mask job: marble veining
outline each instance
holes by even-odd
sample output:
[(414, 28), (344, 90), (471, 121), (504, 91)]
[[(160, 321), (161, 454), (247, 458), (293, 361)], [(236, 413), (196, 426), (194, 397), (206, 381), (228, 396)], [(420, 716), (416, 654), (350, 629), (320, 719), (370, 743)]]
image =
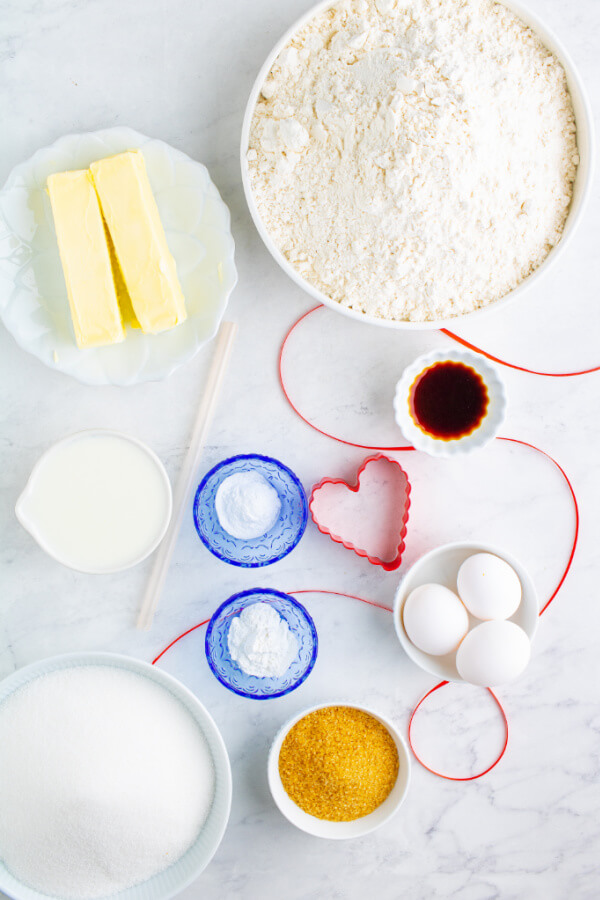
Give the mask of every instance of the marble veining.
[[(160, 663), (196, 692), (213, 714), (230, 751), (235, 786), (231, 821), (222, 845), (206, 872), (180, 896), (185, 900), (323, 900), (458, 898), (462, 900), (595, 900), (600, 894), (600, 718), (597, 699), (598, 665), (597, 539), (600, 501), (598, 395), (599, 375), (573, 379), (543, 379), (504, 370), (510, 410), (502, 433), (536, 443), (556, 456), (572, 478), (581, 504), (581, 539), (572, 574), (540, 625), (530, 667), (516, 683), (497, 691), (510, 717), (510, 745), (502, 764), (482, 780), (464, 784), (439, 780), (415, 764), (409, 796), (397, 817), (379, 832), (350, 843), (323, 842), (297, 831), (282, 818), (270, 798), (266, 778), (268, 745), (284, 720), (306, 705), (345, 697), (378, 708), (405, 732), (410, 709), (434, 681), (402, 655), (389, 613), (340, 598), (307, 594), (302, 598), (320, 631), (320, 656), (308, 681), (290, 696), (258, 704), (224, 690), (209, 673), (200, 630), (172, 649)], [(101, 577), (73, 573), (46, 557), (14, 518), (14, 505), (35, 461), (50, 442), (86, 426), (119, 428), (149, 443), (176, 476), (210, 360), (208, 348), (164, 382), (124, 388), (83, 386), (26, 355), (0, 327), (0, 677), (43, 656), (74, 650), (113, 650), (149, 660), (178, 633), (205, 617), (232, 593), (252, 587), (345, 589), (390, 605), (401, 574), (422, 552), (443, 541), (474, 538), (503, 544), (529, 567), (542, 597), (550, 595), (565, 560), (574, 522), (566, 490), (554, 468), (526, 449), (494, 443), (469, 460), (431, 460), (418, 454), (397, 454), (413, 485), (405, 555), (399, 572), (383, 573), (318, 533), (312, 524), (291, 556), (260, 572), (237, 570), (212, 557), (195, 535), (190, 503), (153, 630), (137, 632), (133, 623), (152, 561), (120, 575)], [(197, 480), (226, 455), (257, 452), (278, 457), (298, 473), (307, 489), (325, 475), (350, 478), (367, 452), (334, 444), (301, 424), (286, 404), (276, 381), (277, 350), (289, 324), (312, 304), (280, 271), (262, 245), (245, 207), (237, 158), (241, 120), (252, 80), (275, 39), (310, 5), (309, 0), (221, 0), (129, 0), (5, 0), (0, 19), (0, 86), (5, 134), (0, 149), (0, 175), (62, 134), (124, 124), (166, 141), (206, 164), (232, 214), (239, 280), (228, 310), (241, 329)], [(442, 334), (403, 335), (360, 326), (326, 310), (308, 320), (289, 345), (289, 387), (319, 425), (365, 443), (403, 443), (393, 423), (391, 400), (402, 366), (422, 352), (450, 345)], [(586, 367), (600, 362), (596, 266), (600, 221), (597, 186), (579, 231), (553, 271), (521, 303), (460, 330), (465, 337), (519, 363), (551, 370)], [(456, 687), (432, 696), (416, 731), (422, 756), (451, 772), (471, 773), (497, 753), (504, 733), (497, 712), (483, 691)], [(597, 117), (600, 79), (600, 8), (597, 0), (530, 0), (529, 5), (562, 37), (584, 79)]]

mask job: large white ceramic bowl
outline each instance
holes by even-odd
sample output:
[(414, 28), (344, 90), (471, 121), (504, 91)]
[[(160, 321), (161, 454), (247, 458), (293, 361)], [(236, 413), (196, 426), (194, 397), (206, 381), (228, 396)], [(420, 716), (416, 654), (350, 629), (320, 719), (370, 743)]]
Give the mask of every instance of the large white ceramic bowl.
[[(19, 345), (49, 366), (89, 384), (131, 384), (162, 379), (190, 358), (215, 335), (237, 278), (229, 212), (204, 166), (159, 140), (155, 140), (122, 126), (92, 133), (68, 135), (36, 153), (12, 171), (0, 194), (0, 317)], [(186, 300), (187, 320), (169, 331), (152, 335), (128, 328), (126, 340), (118, 344), (81, 350), (76, 346), (49, 199), (44, 184), (51, 173), (87, 167), (93, 161), (129, 149), (141, 149), (170, 249), (176, 261), (178, 275)]]
[[(179, 860), (147, 881), (118, 893), (119, 900), (166, 900), (181, 891), (203, 871), (214, 855), (222, 839), (230, 815), (232, 786), (231, 771), (227, 751), (221, 735), (208, 711), (190, 691), (170, 675), (144, 662), (118, 654), (89, 652), (59, 655), (32, 664), (20, 669), (0, 682), (0, 704), (17, 689), (43, 675), (55, 671), (90, 665), (124, 669), (135, 673), (155, 683), (182, 705), (197, 725), (209, 747), (215, 769), (215, 793), (207, 819), (195, 842)], [(63, 900), (39, 892), (21, 883), (6, 868), (0, 859), (0, 890), (15, 900)]]
[(247, 203), (256, 227), (265, 245), (275, 260), (293, 281), (321, 303), (358, 321), (396, 329), (427, 330), (450, 326), (465, 319), (472, 319), (503, 308), (516, 300), (537, 283), (556, 261), (575, 231), (580, 221), (590, 193), (595, 159), (595, 145), (592, 113), (583, 84), (570, 56), (560, 40), (544, 23), (525, 6), (515, 0), (502, 0), (505, 6), (521, 18), (556, 56), (564, 67), (576, 117), (578, 146), (580, 161), (576, 178), (571, 206), (560, 241), (551, 251), (542, 264), (514, 289), (498, 300), (476, 311), (452, 318), (418, 322), (386, 320), (346, 308), (323, 293), (298, 274), (273, 241), (259, 213), (253, 194), (247, 161), (251, 123), (260, 91), (278, 55), (298, 30), (302, 28), (312, 17), (335, 4), (338, 0), (324, 0), (311, 8), (292, 25), (277, 43), (265, 61), (253, 85), (244, 116), (241, 138), (241, 172)]
[[(403, 616), (404, 605), (408, 596), (414, 588), (427, 583), (435, 583), (443, 585), (456, 593), (456, 584), (458, 571), (463, 562), (471, 555), (482, 552), (490, 553), (506, 561), (517, 572), (522, 588), (522, 600), (516, 611), (508, 620), (521, 627), (532, 642), (536, 631), (539, 615), (539, 603), (535, 586), (530, 575), (521, 562), (503, 549), (485, 543), (465, 542), (456, 542), (440, 546), (423, 555), (409, 570), (400, 583), (395, 596), (393, 613), (396, 632), (404, 651), (419, 667), (445, 680), (456, 682), (464, 682), (456, 667), (455, 652), (440, 656), (433, 656), (418, 649), (410, 640), (404, 627)], [(469, 629), (482, 622), (469, 614)]]
[[(343, 701), (333, 701), (307, 708), (293, 717), (280, 729), (272, 744), (268, 761), (268, 781), (272, 796), (281, 813), (296, 827), (316, 837), (338, 840), (360, 837), (379, 828), (391, 819), (404, 801), (410, 781), (410, 756), (406, 743), (396, 728), (390, 721), (371, 709), (357, 704)], [(369, 815), (347, 822), (334, 822), (320, 819), (307, 813), (295, 804), (284, 789), (279, 772), (279, 756), (284, 739), (294, 725), (311, 712), (330, 706), (344, 706), (357, 709), (372, 716), (386, 728), (395, 742), (399, 758), (399, 771), (395, 785), (385, 801)]]

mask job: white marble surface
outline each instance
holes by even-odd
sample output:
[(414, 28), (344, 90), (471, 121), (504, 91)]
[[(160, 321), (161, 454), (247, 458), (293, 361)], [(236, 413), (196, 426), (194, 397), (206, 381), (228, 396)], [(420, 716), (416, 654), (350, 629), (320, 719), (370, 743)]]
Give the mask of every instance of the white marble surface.
[[(322, 649), (312, 677), (290, 697), (260, 704), (231, 695), (212, 679), (203, 656), (203, 639), (199, 631), (170, 652), (163, 665), (199, 694), (223, 731), (234, 767), (234, 798), (230, 826), (214, 861), (183, 898), (294, 898), (420, 898), (590, 900), (599, 896), (600, 802), (599, 771), (600, 743), (597, 580), (599, 393), (600, 375), (571, 379), (546, 379), (505, 371), (511, 407), (504, 434), (532, 441), (555, 455), (570, 474), (581, 502), (582, 534), (572, 574), (540, 625), (531, 666), (517, 683), (498, 691), (510, 717), (510, 747), (500, 766), (482, 780), (463, 784), (440, 780), (415, 764), (409, 798), (397, 817), (377, 834), (349, 843), (324, 843), (296, 831), (281, 817), (270, 799), (264, 770), (269, 743), (282, 721), (306, 705), (342, 696), (378, 707), (406, 730), (409, 709), (434, 681), (402, 655), (389, 614), (348, 600), (314, 596), (305, 600), (318, 625)], [(3, 139), (0, 149), (0, 180), (13, 165), (64, 133), (124, 124), (165, 140), (206, 164), (232, 211), (240, 279), (229, 308), (241, 331), (199, 476), (226, 455), (252, 450), (276, 455), (297, 471), (307, 488), (324, 474), (350, 476), (365, 453), (337, 445), (312, 432), (289, 411), (276, 382), (276, 353), (287, 327), (310, 303), (273, 264), (251, 224), (242, 193), (238, 164), (238, 138), (246, 95), (265, 54), (286, 26), (309, 5), (308, 0), (153, 0), (4, 0), (1, 19)], [(48, 559), (14, 519), (13, 506), (36, 458), (52, 441), (74, 430), (91, 426), (118, 427), (148, 442), (176, 475), (210, 356), (207, 350), (165, 382), (121, 389), (84, 387), (27, 357), (0, 328), (0, 676), (43, 656), (73, 650), (110, 649), (149, 660), (176, 634), (198, 621), (234, 591), (253, 586), (347, 590), (390, 603), (399, 575), (381, 573), (310, 528), (292, 556), (261, 572), (238, 571), (212, 558), (198, 540), (187, 514), (155, 626), (148, 635), (132, 627), (150, 564), (111, 578), (74, 574)], [(527, 562), (543, 598), (549, 594), (564, 563), (574, 523), (568, 495), (555, 469), (527, 450), (496, 443), (467, 462), (444, 462), (406, 453), (402, 458), (414, 488), (404, 568), (426, 549), (444, 541), (470, 537), (499, 542)], [(409, 337), (353, 324), (330, 312), (318, 312), (290, 346), (290, 372), (298, 396), (320, 423), (365, 443), (398, 441), (391, 418), (391, 391), (404, 363), (422, 351), (449, 343), (441, 334)], [(534, 367), (559, 369), (600, 363), (597, 263), (600, 229), (597, 188), (579, 232), (551, 275), (517, 308), (461, 330), (493, 351)], [(418, 726), (419, 745), (428, 759), (462, 774), (483, 765), (501, 745), (502, 727), (485, 692), (463, 687), (441, 691)], [(600, 108), (599, 0), (530, 0), (530, 5), (563, 37), (585, 79), (596, 114)]]

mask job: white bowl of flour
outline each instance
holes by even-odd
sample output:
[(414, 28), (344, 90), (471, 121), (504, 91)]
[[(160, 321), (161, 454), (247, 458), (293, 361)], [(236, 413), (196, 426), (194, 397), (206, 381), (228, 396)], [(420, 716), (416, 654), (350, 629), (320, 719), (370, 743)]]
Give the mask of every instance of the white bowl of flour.
[(242, 128), (241, 163), (243, 184), (251, 215), (268, 250), (291, 278), (318, 301), (357, 320), (400, 329), (440, 328), (456, 319), (502, 308), (530, 289), (557, 259), (581, 218), (590, 187), (594, 155), (592, 118), (582, 83), (566, 50), (550, 30), (515, 0), (503, 3), (418, 0), (400, 4), (393, 0), (328, 0), (313, 7), (286, 32), (264, 63), (251, 92)]
[(172, 677), (141, 661), (110, 653), (75, 653), (50, 658), (25, 667), (0, 682), (0, 889), (16, 900), (80, 900), (118, 896), (122, 900), (165, 900), (184, 889), (206, 867), (223, 837), (231, 806), (231, 772), (226, 748), (213, 719), (192, 693)]

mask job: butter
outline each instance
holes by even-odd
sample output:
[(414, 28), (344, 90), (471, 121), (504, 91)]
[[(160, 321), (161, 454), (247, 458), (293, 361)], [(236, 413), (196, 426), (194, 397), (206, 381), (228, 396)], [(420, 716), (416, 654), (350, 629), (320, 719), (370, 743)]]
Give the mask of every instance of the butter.
[(99, 202), (89, 170), (78, 170), (50, 175), (47, 181), (47, 187), (50, 198), (77, 346), (84, 348), (120, 342), (125, 336)]
[(140, 325), (135, 315), (123, 276), (107, 226), (103, 219), (104, 224), (105, 236), (107, 242), (113, 274), (116, 292), (123, 323), (135, 329), (140, 329)]
[(126, 152), (92, 163), (90, 169), (132, 308), (143, 332), (156, 333), (173, 327), (186, 319), (185, 300), (178, 280), (175, 262), (169, 250), (157, 207), (147, 175), (143, 155), (139, 150)]

